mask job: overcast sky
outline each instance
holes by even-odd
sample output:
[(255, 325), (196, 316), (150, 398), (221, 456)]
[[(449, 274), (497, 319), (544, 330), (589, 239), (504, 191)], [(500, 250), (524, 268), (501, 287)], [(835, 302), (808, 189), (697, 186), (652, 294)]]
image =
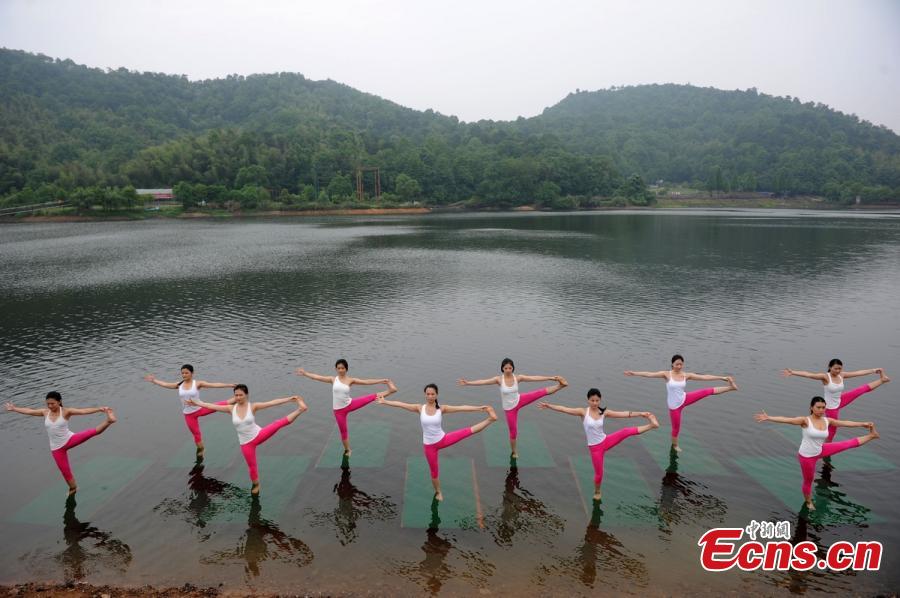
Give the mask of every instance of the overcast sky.
[(505, 120), (536, 115), (576, 89), (593, 90), (622, 85), (674, 82), (728, 89), (756, 88), (761, 92), (819, 102), (900, 131), (900, 0), (585, 0), (526, 1), (457, 0), (439, 3), (426, 0), (311, 1), (307, 0), (0, 0), (0, 45), (72, 60), (86, 65), (188, 75), (192, 79), (216, 78), (232, 73), (299, 72), (312, 79), (329, 78), (418, 110), (431, 109), (469, 121), (483, 119)]

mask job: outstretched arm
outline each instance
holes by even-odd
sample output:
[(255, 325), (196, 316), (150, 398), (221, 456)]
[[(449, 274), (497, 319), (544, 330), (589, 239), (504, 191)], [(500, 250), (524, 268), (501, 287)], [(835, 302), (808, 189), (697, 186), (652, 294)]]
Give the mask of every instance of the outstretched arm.
[(489, 407), (488, 405), (475, 406), (463, 405), (445, 405), (441, 407), (442, 413), (471, 412), (488, 411)]
[(45, 416), (45, 409), (36, 409), (20, 407), (16, 407), (13, 403), (7, 402), (5, 405), (5, 409), (8, 411), (12, 411), (20, 414), (32, 416)]
[(548, 376), (526, 375), (517, 375), (516, 377), (517, 381), (522, 382), (533, 382), (548, 381), (552, 380), (558, 382), (560, 377), (561, 376)]
[(387, 400), (380, 396), (376, 399), (376, 403), (383, 405), (400, 408), (409, 411), (417, 413), (421, 410), (421, 405), (408, 403), (397, 401), (393, 401)]
[(858, 422), (845, 420), (829, 419), (828, 421), (830, 425), (837, 427), (863, 427), (871, 429), (875, 426), (873, 422)]
[(65, 416), (80, 415), (88, 415), (100, 412), (106, 411), (108, 409), (107, 405), (102, 407), (80, 408), (64, 408)]
[(769, 421), (769, 422), (789, 424), (794, 425), (804, 425), (806, 418), (804, 417), (792, 417), (770, 416), (763, 411), (754, 415), (754, 419), (759, 423)]
[(226, 413), (230, 413), (232, 408), (231, 404), (225, 405), (220, 405), (197, 400), (190, 399), (186, 399), (185, 403), (190, 405), (197, 406), (209, 409), (214, 411)]
[(144, 380), (155, 384), (162, 387), (170, 389), (175, 389), (179, 387), (182, 382), (176, 382), (172, 383), (163, 381), (156, 379), (154, 375), (148, 374), (143, 377)]
[(298, 368), (294, 371), (296, 375), (309, 378), (313, 380), (325, 383), (333, 383), (334, 376), (324, 376), (307, 372), (302, 368)]
[(475, 380), (468, 380), (460, 378), (457, 383), (461, 386), (473, 386), (484, 385), (499, 384), (499, 376), (495, 376), (487, 379)]
[(222, 383), (199, 381), (198, 379), (197, 384), (198, 388), (233, 388), (237, 385), (233, 383)]
[(351, 378), (349, 384), (350, 385), (366, 385), (387, 384), (389, 379), (367, 379)]
[(787, 368), (781, 371), (784, 377), (797, 376), (824, 381), (826, 381), (826, 373), (821, 373), (811, 372), (799, 370), (794, 370)]
[(566, 407), (561, 405), (551, 404), (547, 402), (541, 402), (537, 406), (542, 409), (546, 409), (584, 418), (585, 412), (585, 408), (574, 408)]
[(252, 405), (254, 412), (258, 410), (265, 409), (276, 406), (284, 404), (288, 402), (294, 401), (300, 398), (298, 394), (294, 396), (286, 397), (263, 402), (252, 403)]
[(850, 378), (862, 376), (869, 375), (879, 374), (880, 375), (882, 368), (874, 368), (870, 369), (846, 372), (842, 372), (842, 377), (846, 378)]
[(646, 371), (633, 371), (627, 370), (623, 372), (625, 376), (632, 376), (652, 378), (667, 378), (668, 372), (664, 371), (658, 371), (654, 372)]
[(728, 376), (708, 375), (692, 373), (686, 373), (685, 375), (686, 379), (690, 380), (707, 381), (728, 381)]
[(607, 409), (604, 413), (605, 417), (614, 418), (621, 418), (644, 417), (648, 417), (650, 414), (650, 412), (624, 411), (614, 411)]

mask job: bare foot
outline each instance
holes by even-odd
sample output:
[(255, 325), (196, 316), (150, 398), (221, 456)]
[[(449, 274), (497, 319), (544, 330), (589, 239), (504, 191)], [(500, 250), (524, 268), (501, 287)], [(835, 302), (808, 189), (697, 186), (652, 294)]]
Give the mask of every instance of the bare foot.
[(876, 439), (880, 438), (880, 434), (877, 431), (873, 425), (869, 430), (869, 434), (873, 440)]
[(443, 498), (442, 493), (439, 492), (435, 494), (434, 499), (438, 501), (443, 501)]
[(672, 450), (673, 450), (680, 453), (683, 450), (676, 444), (672, 444)]
[(260, 492), (260, 486), (259, 482), (254, 482), (250, 491), (252, 496), (258, 496)]
[(511, 458), (516, 459), (519, 457), (518, 453), (516, 452), (512, 452), (511, 454)]
[(77, 485), (74, 485), (74, 482), (69, 488), (67, 494), (67, 496), (72, 496), (76, 494), (77, 490)]
[(298, 406), (298, 411), (303, 412), (307, 411), (308, 407), (305, 402), (303, 398), (299, 396), (295, 396), (294, 399)]
[(343, 454), (344, 456), (349, 458), (351, 456), (352, 452), (352, 450), (348, 448), (346, 449), (345, 449)]
[(731, 376), (727, 376), (727, 380), (732, 391), (733, 390), (738, 390), (738, 386), (737, 386), (733, 377)]
[(117, 417), (116, 417), (114, 412), (111, 408), (107, 407), (104, 411), (105, 412), (107, 417), (107, 421), (111, 424), (116, 422), (117, 421)]
[(601, 493), (602, 492), (595, 492), (593, 496), (593, 500), (599, 501), (602, 498)]
[(204, 456), (205, 449), (204, 445), (201, 443), (196, 445), (196, 457), (201, 460)]
[(657, 418), (651, 413), (647, 414), (647, 418), (653, 428), (658, 428), (659, 424)]
[(809, 511), (810, 510), (814, 510), (816, 509), (814, 504), (811, 499), (810, 500), (806, 500), (805, 504)]
[(566, 379), (560, 376), (559, 376), (555, 378), (557, 382), (560, 386), (560, 387), (564, 388), (568, 386), (568, 383)]
[(494, 411), (493, 407), (489, 406), (487, 406), (486, 411), (488, 414), (489, 418), (492, 422), (497, 420), (497, 416), (495, 411)]

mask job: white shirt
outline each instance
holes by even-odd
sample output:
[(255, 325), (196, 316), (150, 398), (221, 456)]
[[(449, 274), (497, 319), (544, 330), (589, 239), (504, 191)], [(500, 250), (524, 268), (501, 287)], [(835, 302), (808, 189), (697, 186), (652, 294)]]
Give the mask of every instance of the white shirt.
[(50, 411), (46, 414), (44, 423), (49, 437), (50, 446), (51, 450), (56, 450), (62, 448), (74, 434), (69, 429), (67, 420), (63, 415), (63, 411), (61, 407), (55, 420), (50, 420)]
[(504, 380), (504, 375), (501, 374), (500, 379), (500, 388), (502, 404), (503, 409), (508, 411), (514, 409), (518, 404), (520, 398), (517, 380), (515, 376), (513, 376), (514, 381), (512, 386), (506, 386)]
[(195, 401), (199, 401), (199, 392), (196, 380), (192, 380), (190, 389), (184, 389), (184, 382), (178, 388), (178, 394), (182, 404), (182, 410), (184, 414), (188, 414), (193, 413), (201, 409), (201, 407), (194, 405), (190, 405), (186, 403), (187, 398)]
[(604, 430), (604, 423), (605, 415), (601, 413), (600, 419), (593, 419), (590, 414), (590, 409), (586, 409), (585, 416), (583, 420), (583, 424), (587, 440), (588, 446), (593, 446), (602, 443), (606, 437)]
[(841, 394), (844, 389), (844, 381), (842, 377), (838, 376), (839, 383), (834, 383), (830, 373), (826, 373), (829, 382), (823, 387), (823, 397), (825, 400), (827, 409), (836, 409), (840, 408)]
[(232, 406), (232, 422), (236, 429), (239, 440), (239, 444), (243, 445), (248, 443), (255, 439), (261, 429), (255, 422), (255, 418), (251, 404), (247, 403), (247, 412), (242, 420), (238, 415), (237, 404)]
[(351, 403), (350, 392), (350, 386), (340, 381), (339, 377), (335, 375), (333, 382), (333, 386), (332, 390), (333, 394), (333, 409), (336, 410), (347, 407)]
[(685, 399), (686, 377), (682, 381), (677, 381), (672, 378), (670, 374), (667, 378), (666, 386), (667, 392), (667, 405), (670, 410), (679, 408), (683, 404)]
[(807, 426), (802, 429), (802, 440), (798, 451), (801, 456), (806, 457), (815, 457), (821, 454), (823, 443), (827, 440), (829, 423), (827, 418), (823, 417), (826, 426), (824, 430), (819, 430), (814, 427), (811, 418), (807, 416)]
[(423, 444), (428, 445), (438, 442), (443, 438), (445, 434), (442, 428), (442, 417), (441, 410), (438, 408), (433, 416), (426, 413), (426, 405), (422, 405), (420, 413), (420, 418), (423, 434)]

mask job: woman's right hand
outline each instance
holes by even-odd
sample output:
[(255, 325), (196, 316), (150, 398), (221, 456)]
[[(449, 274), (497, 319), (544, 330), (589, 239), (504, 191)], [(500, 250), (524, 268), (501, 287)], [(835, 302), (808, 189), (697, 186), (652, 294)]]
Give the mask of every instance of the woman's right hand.
[(458, 379), (457, 384), (461, 386), (466, 386), (468, 383), (468, 381), (464, 379), (460, 378), (462, 379)]
[(297, 367), (295, 371), (295, 374), (302, 377), (306, 376), (306, 371), (302, 368)]
[(761, 423), (767, 421), (768, 421), (769, 417), (766, 413), (766, 412), (763, 411), (754, 415), (754, 419), (758, 422)]
[(633, 371), (627, 370), (623, 372), (625, 376), (633, 376), (635, 375)]
[(6, 402), (5, 405), (5, 409), (8, 411), (14, 411), (15, 409), (15, 407), (13, 403), (11, 402)]
[(793, 371), (791, 369), (787, 368), (782, 370), (782, 376), (787, 377), (789, 377), (793, 375)]
[(146, 374), (143, 378), (144, 380), (152, 383), (153, 382), (156, 380), (154, 375), (152, 374)]

